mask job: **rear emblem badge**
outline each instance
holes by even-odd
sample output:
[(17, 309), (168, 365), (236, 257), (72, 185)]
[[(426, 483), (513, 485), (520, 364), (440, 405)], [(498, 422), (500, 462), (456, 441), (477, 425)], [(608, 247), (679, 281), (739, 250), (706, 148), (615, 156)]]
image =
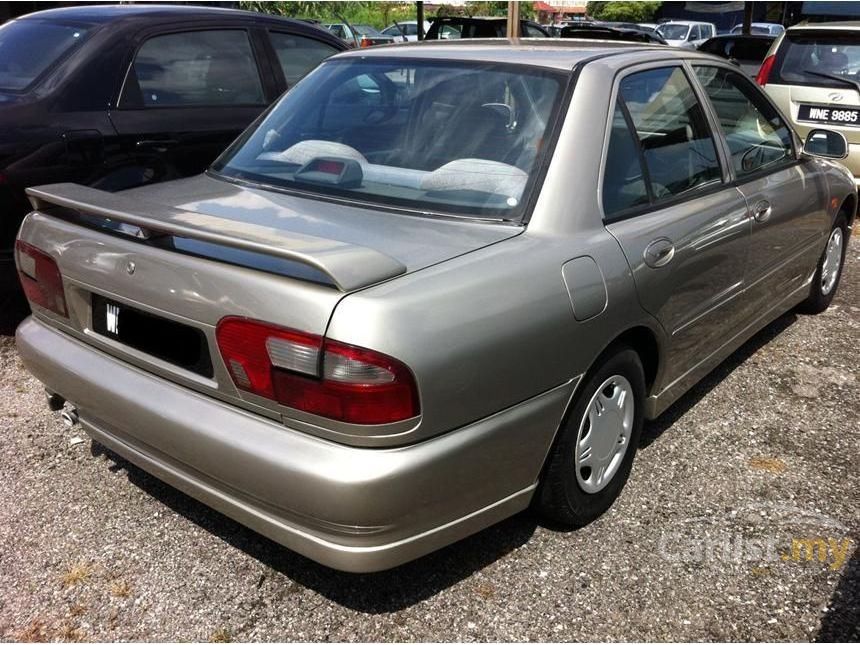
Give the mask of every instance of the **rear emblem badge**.
[(842, 101), (843, 97), (844, 96), (840, 93), (835, 92), (831, 92), (828, 96), (829, 99), (834, 102), (838, 102)]
[(129, 261), (126, 266), (126, 270), (129, 275), (133, 275), (135, 273), (136, 267), (135, 263), (133, 261)]

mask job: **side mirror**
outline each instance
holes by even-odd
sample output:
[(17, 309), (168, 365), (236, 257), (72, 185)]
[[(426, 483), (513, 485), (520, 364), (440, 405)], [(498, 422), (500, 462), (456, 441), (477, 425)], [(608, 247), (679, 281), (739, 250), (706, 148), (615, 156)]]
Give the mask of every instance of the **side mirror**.
[(845, 159), (848, 155), (848, 144), (846, 138), (840, 133), (835, 131), (823, 129), (813, 129), (808, 134), (803, 149), (804, 154), (826, 158), (837, 159)]

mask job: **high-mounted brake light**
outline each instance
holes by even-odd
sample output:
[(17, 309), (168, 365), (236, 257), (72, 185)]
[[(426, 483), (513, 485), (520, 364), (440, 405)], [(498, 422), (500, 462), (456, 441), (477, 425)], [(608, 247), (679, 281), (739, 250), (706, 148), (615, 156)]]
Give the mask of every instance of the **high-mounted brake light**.
[(62, 279), (57, 263), (51, 256), (37, 248), (18, 239), (15, 245), (19, 278), (26, 297), (31, 302), (64, 317), (68, 315)]
[(219, 322), (216, 332), (217, 342), (226, 366), (238, 388), (276, 401), (286, 406), (324, 417), (355, 424), (383, 424), (399, 421), (417, 416), (420, 408), (414, 376), (405, 365), (389, 356), (370, 350), (325, 339), (319, 336), (239, 317), (226, 317)]
[(763, 62), (757, 75), (755, 80), (759, 85), (764, 86), (768, 83), (769, 77), (775, 62), (775, 55), (769, 55)]

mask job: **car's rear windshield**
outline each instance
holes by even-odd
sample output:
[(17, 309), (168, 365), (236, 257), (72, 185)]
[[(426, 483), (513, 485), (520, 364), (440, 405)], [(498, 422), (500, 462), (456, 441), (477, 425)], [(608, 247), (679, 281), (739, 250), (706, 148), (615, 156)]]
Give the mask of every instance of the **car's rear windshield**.
[(20, 91), (25, 89), (58, 60), (67, 55), (84, 41), (88, 31), (85, 27), (33, 19), (14, 20), (0, 26), (0, 89), (10, 91)]
[(860, 80), (860, 40), (856, 32), (848, 33), (837, 33), (823, 31), (808, 33), (788, 33), (779, 49), (770, 79), (770, 83), (785, 84), (800, 84), (824, 87), (845, 88)]
[(288, 92), (256, 128), (248, 131), (213, 166), (212, 170), (225, 176), (301, 192), (395, 206), (417, 211), (513, 220), (524, 215), (524, 205), (549, 142), (566, 74), (526, 66), (450, 61), (373, 59), (346, 58), (325, 63)]

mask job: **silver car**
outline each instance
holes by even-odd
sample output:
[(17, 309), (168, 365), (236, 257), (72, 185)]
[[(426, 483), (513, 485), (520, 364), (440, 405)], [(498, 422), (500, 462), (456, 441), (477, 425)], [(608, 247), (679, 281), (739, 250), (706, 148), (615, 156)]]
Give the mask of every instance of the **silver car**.
[[(834, 297), (858, 198), (852, 177), (840, 164), (805, 152), (783, 117), (759, 88), (734, 66), (697, 52), (639, 45), (496, 40), (408, 45), (335, 55), (294, 87), (202, 176), (111, 194), (72, 184), (30, 189), (33, 210), (19, 231), (16, 262), (34, 313), (16, 332), (21, 359), (47, 389), (49, 404), (115, 453), (272, 539), (333, 568), (360, 572), (389, 568), (446, 545), (529, 507), (566, 526), (584, 526), (609, 508), (629, 477), (644, 419), (653, 419), (760, 328), (793, 306), (819, 313)], [(818, 155), (842, 157), (844, 138), (823, 130), (809, 139)]]

